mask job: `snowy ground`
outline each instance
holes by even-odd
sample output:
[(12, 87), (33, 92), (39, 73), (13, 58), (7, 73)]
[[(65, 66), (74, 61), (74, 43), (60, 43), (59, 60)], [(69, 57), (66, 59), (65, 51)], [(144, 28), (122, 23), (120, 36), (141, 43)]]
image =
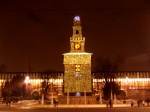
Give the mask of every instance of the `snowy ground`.
[[(16, 102), (18, 103), (14, 103), (12, 104), (19, 105), (34, 105), (41, 104), (41, 100), (23, 100), (21, 101)], [(135, 100), (129, 99), (124, 101), (126, 101), (126, 104), (131, 104), (131, 102), (134, 102), (132, 103), (137, 104), (137, 101)], [(125, 100), (116, 100), (116, 104), (123, 104), (123, 101)], [(51, 103), (46, 103), (49, 104)]]
[(24, 100), (20, 101), (16, 102), (18, 103), (14, 103), (12, 104), (21, 105), (33, 105), (40, 104), (42, 102), (39, 100)]

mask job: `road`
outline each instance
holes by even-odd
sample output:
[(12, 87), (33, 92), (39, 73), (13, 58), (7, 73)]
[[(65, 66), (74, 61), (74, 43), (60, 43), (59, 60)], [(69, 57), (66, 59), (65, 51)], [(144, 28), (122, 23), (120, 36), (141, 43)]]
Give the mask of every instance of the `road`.
[(111, 108), (101, 107), (82, 107), (76, 108), (70, 107), (72, 108), (68, 107), (70, 108), (66, 107), (65, 108), (61, 107), (56, 108), (48, 107), (29, 107), (31, 106), (25, 107), (18, 107), (0, 106), (0, 112), (150, 112), (150, 107), (115, 107)]

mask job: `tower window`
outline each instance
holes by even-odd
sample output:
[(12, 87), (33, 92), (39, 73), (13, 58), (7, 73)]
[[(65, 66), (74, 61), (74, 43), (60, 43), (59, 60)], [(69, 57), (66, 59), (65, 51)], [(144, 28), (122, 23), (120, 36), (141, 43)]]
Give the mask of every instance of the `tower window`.
[(76, 30), (76, 34), (79, 34), (79, 32), (80, 31)]
[(80, 69), (81, 65), (75, 65), (75, 70), (76, 72), (80, 72)]

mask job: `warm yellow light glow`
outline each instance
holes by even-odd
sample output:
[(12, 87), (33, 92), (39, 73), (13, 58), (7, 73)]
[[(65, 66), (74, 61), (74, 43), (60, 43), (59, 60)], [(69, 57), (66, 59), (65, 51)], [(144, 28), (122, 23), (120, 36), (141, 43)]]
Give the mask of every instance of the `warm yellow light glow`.
[(0, 83), (3, 83), (5, 81), (2, 79), (0, 79)]
[(77, 65), (67, 65), (69, 64), (65, 65), (65, 74), (64, 78), (65, 90), (66, 93), (69, 89), (70, 92), (82, 92), (86, 91), (87, 92), (91, 92), (91, 67), (89, 65), (81, 64), (80, 73), (79, 71), (78, 75), (76, 74), (75, 67)]
[(26, 76), (25, 83), (30, 83), (30, 81), (29, 76)]
[(75, 43), (75, 49), (78, 49), (76, 50), (80, 49), (81, 45), (80, 47), (80, 43)]
[(75, 70), (76, 72), (80, 72), (80, 67), (82, 67), (78, 64), (76, 65), (75, 66)]
[(67, 53), (65, 54), (64, 55), (64, 64), (91, 64), (91, 53)]
[(49, 82), (52, 83), (62, 83), (63, 81), (63, 79), (49, 79)]

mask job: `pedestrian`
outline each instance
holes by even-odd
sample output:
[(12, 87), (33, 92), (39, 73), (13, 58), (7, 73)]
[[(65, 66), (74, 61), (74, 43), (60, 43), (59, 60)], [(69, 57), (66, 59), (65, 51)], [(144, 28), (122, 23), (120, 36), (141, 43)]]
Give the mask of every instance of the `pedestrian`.
[(56, 100), (56, 107), (58, 107), (58, 100)]
[(134, 104), (132, 100), (131, 102), (131, 106), (132, 108)]
[(108, 99), (107, 101), (106, 99), (106, 107), (108, 107), (109, 103)]
[(56, 101), (53, 97), (53, 102), (55, 108), (56, 106)]
[(9, 102), (7, 97), (6, 102), (6, 106), (8, 106), (8, 102)]
[(111, 99), (111, 107), (113, 107), (113, 99)]
[(8, 102), (8, 106), (10, 106), (11, 101), (9, 97)]
[(144, 107), (145, 105), (145, 101), (143, 99), (142, 104)]
[(149, 99), (146, 100), (147, 106), (149, 106), (149, 101), (150, 103)]
[(140, 106), (140, 102), (141, 101), (137, 100), (138, 108)]
[(110, 107), (113, 107), (113, 103), (112, 99), (109, 99), (109, 103)]

